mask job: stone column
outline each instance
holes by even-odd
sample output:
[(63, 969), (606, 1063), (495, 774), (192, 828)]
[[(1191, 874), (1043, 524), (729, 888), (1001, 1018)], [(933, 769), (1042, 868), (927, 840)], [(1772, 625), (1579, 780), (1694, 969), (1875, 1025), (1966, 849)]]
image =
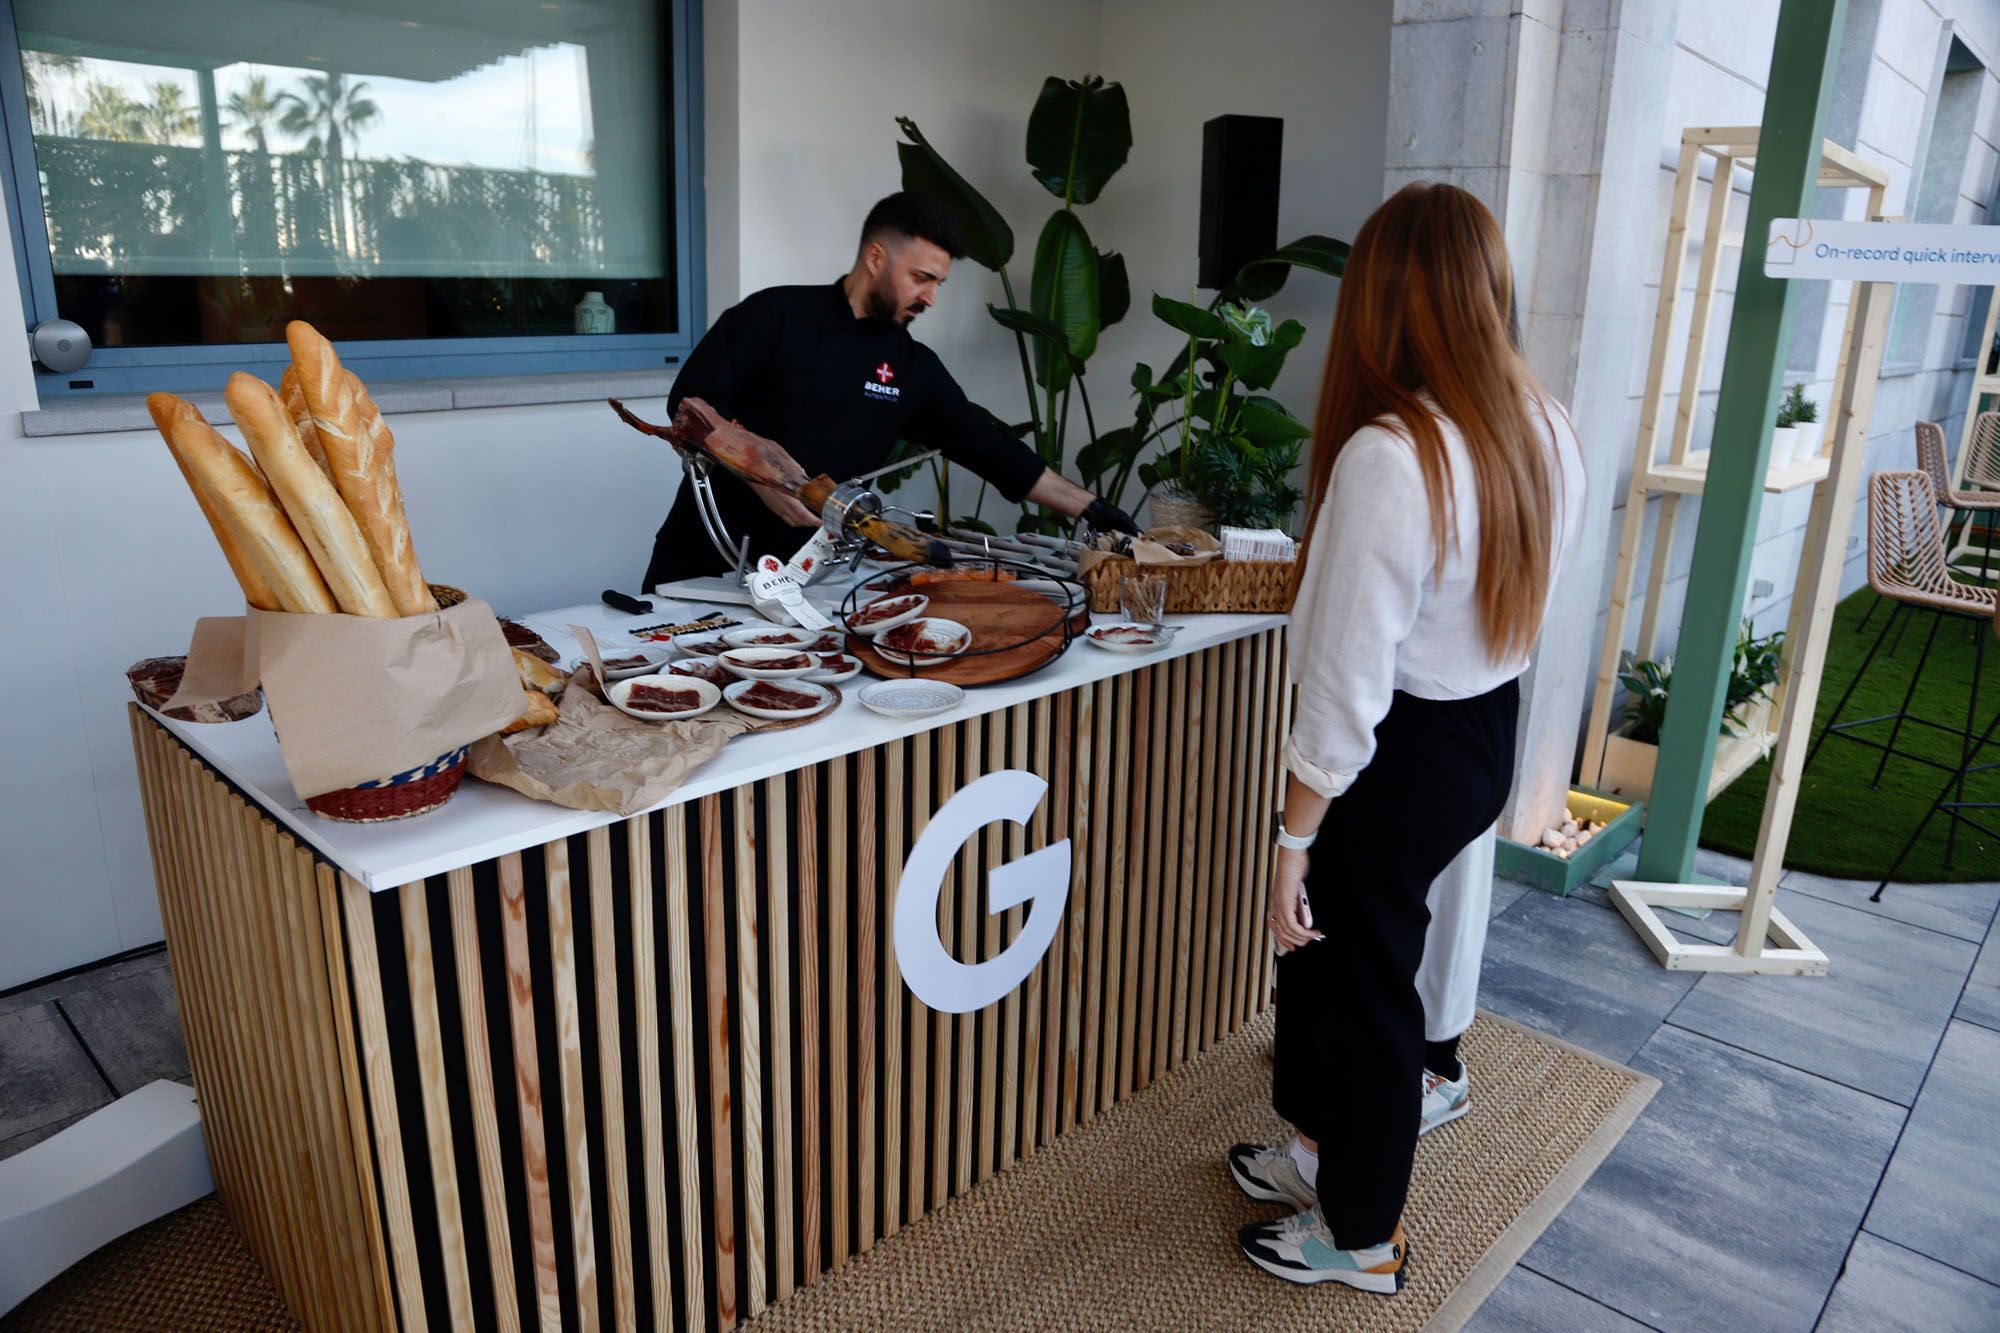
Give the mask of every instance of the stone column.
[(1417, 179), (1446, 179), (1480, 196), (1502, 221), (1514, 262), (1526, 353), (1536, 376), (1569, 408), (1586, 457), (1590, 490), (1581, 540), (1567, 563), (1523, 690), (1520, 741), (1513, 794), (1501, 821), (1502, 834), (1529, 843), (1561, 809), (1575, 764), (1579, 723), (1592, 681), (1610, 524), (1635, 429), (1627, 382), (1647, 311), (1646, 281), (1659, 259), (1653, 250), (1661, 129), (1677, 15), (1677, 0), (1398, 0), (1393, 31), (1386, 190)]

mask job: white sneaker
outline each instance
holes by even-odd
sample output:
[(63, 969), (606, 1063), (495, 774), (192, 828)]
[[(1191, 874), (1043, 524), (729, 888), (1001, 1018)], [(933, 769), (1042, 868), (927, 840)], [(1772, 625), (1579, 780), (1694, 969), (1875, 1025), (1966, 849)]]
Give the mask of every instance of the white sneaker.
[(1310, 1210), (1318, 1200), (1316, 1190), (1303, 1179), (1291, 1155), (1289, 1143), (1276, 1147), (1240, 1143), (1233, 1146), (1226, 1156), (1233, 1180), (1247, 1196), (1257, 1201), (1285, 1203), (1303, 1210)]
[(1449, 1080), (1426, 1069), (1422, 1076), (1423, 1096), (1419, 1136), (1468, 1113), (1470, 1100), (1469, 1081), (1469, 1067), (1461, 1060), (1461, 1072), (1458, 1080)]
[(1389, 1296), (1403, 1289), (1406, 1281), (1409, 1248), (1400, 1222), (1390, 1240), (1364, 1250), (1341, 1250), (1337, 1246), (1320, 1210), (1315, 1206), (1299, 1214), (1271, 1222), (1251, 1224), (1239, 1230), (1239, 1243), (1246, 1257), (1265, 1271), (1294, 1283), (1313, 1284), (1330, 1281)]

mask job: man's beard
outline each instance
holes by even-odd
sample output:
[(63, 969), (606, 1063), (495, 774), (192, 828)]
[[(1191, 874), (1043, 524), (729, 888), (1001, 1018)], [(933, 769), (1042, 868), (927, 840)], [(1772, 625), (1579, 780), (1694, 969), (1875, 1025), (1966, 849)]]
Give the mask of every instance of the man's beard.
[(886, 284), (878, 283), (870, 288), (867, 297), (867, 312), (870, 319), (882, 323), (906, 326), (917, 312), (905, 310), (898, 305), (893, 289)]

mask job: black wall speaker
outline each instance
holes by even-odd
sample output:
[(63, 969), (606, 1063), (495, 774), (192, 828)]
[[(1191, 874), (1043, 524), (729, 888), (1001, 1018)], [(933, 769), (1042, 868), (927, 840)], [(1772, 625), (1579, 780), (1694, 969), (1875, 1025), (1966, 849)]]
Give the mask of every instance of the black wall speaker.
[(1223, 115), (1205, 122), (1199, 232), (1199, 286), (1218, 290), (1232, 280), (1244, 264), (1276, 248), (1283, 118), (1245, 115)]

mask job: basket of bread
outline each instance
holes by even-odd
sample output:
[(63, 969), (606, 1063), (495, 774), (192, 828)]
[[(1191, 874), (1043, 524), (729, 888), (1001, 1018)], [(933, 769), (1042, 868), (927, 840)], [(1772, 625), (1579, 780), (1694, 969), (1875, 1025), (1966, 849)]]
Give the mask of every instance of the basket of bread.
[[(151, 394), (148, 407), (243, 592), (249, 610), (242, 622), (202, 621), (190, 652), (189, 676), (215, 677), (216, 662), (260, 681), (294, 786), (312, 811), (330, 819), (371, 822), (414, 815), (443, 804), (461, 781), (468, 743), (495, 731), (545, 723), (556, 716), (548, 691), (562, 684), (545, 663), (510, 650), (490, 607), (460, 591), (427, 585), (416, 557), (393, 459), (394, 439), (366, 388), (313, 327), (295, 320), (286, 330), (293, 360), (276, 388), (242, 371), (228, 381), (225, 402), (248, 447), (247, 455), (207, 422), (193, 405), (169, 393)], [(208, 671), (195, 670), (206, 639)]]

